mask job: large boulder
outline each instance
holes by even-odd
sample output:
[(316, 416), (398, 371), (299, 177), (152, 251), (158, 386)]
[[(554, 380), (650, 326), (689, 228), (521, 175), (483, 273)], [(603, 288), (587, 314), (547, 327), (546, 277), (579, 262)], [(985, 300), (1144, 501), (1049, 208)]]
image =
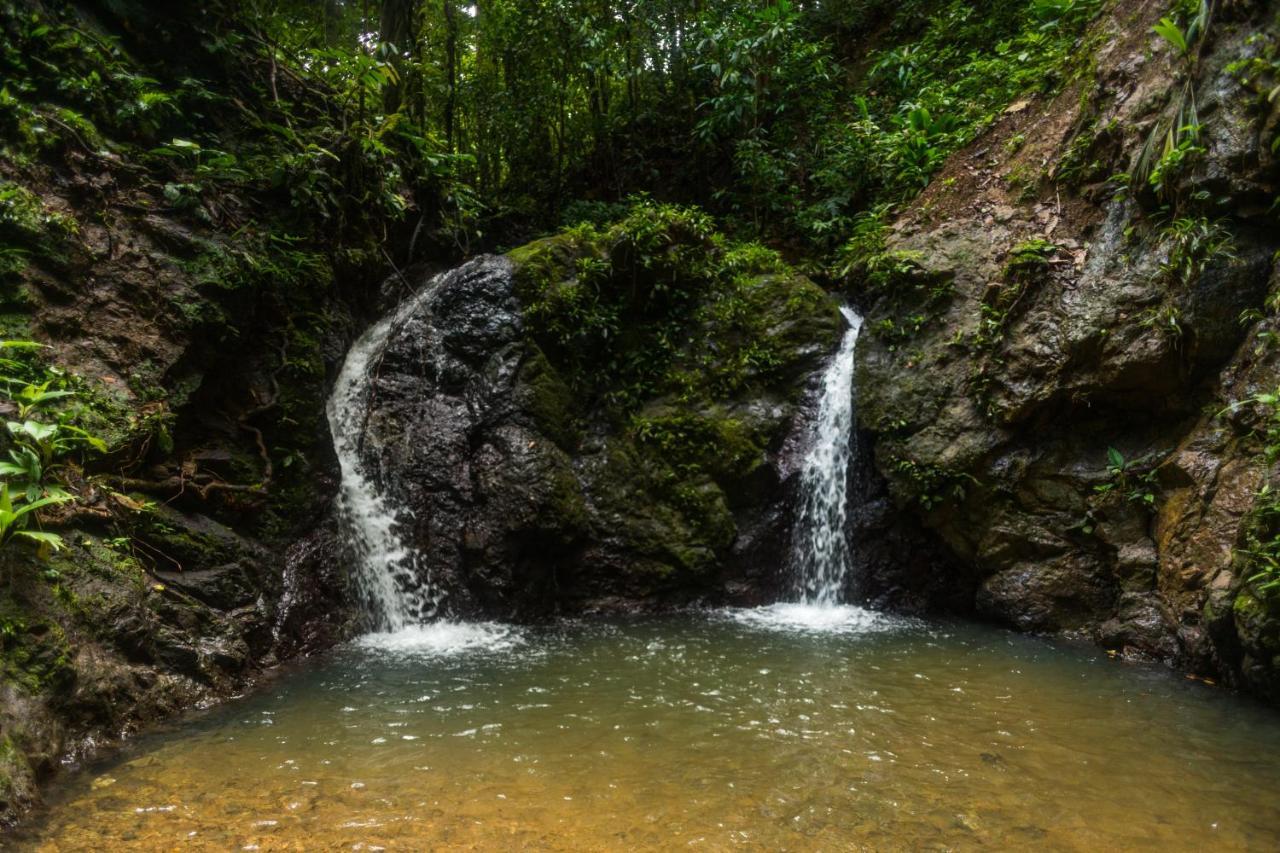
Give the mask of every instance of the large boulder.
[(402, 527), (418, 553), (418, 572), (443, 592), (448, 612), (528, 617), (558, 611), (675, 605), (699, 600), (757, 602), (773, 597), (784, 578), (790, 535), (789, 491), (805, 442), (808, 380), (834, 351), (844, 325), (833, 299), (759, 246), (729, 246), (697, 211), (642, 204), (625, 222), (607, 229), (580, 228), (498, 257), (481, 257), (424, 285), (429, 292), (392, 332), (377, 367), (364, 444), (365, 460), (402, 510)]

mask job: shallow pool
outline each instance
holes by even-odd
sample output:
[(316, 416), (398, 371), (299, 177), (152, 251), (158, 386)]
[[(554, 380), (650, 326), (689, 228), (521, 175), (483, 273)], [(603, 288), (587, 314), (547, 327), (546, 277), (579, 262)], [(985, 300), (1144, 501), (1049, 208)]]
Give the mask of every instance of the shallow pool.
[(1155, 849), (1276, 849), (1280, 844), (1280, 714), (1157, 668), (1118, 663), (1102, 654), (973, 625), (899, 621), (853, 609), (776, 608), (627, 621), (566, 623), (546, 630), (451, 624), (367, 639), (319, 658), (248, 699), (225, 706), (173, 732), (141, 739), (117, 758), (62, 781), (43, 820), (20, 846), (38, 849), (597, 849), (754, 848), (815, 850), (978, 848), (1078, 850)]

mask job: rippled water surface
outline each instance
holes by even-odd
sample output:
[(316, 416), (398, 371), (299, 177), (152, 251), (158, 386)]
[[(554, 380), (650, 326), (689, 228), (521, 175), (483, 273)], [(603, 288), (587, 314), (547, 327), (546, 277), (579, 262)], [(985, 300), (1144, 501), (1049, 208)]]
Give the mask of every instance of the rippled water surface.
[(972, 626), (896, 623), (857, 610), (776, 609), (517, 631), (493, 625), (451, 626), (407, 632), (356, 643), (172, 733), (142, 740), (115, 761), (65, 781), (37, 837), (21, 844), (43, 850), (202, 849), (722, 849), (735, 847), (806, 850), (969, 848), (1099, 850), (1135, 849), (1275, 849), (1280, 843), (1280, 716), (1158, 669), (1119, 664), (1095, 653)]

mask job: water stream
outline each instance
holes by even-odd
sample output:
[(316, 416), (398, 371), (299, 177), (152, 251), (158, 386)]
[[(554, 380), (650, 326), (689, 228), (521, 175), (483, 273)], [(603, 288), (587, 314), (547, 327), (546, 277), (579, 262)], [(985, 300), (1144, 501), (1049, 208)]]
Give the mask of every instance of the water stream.
[(429, 296), (433, 289), (432, 283), (368, 329), (351, 347), (335, 383), (326, 411), (341, 474), (337, 511), (353, 557), (353, 578), (372, 629), (389, 633), (424, 623), (434, 616), (443, 595), (417, 574), (413, 552), (400, 537), (396, 512), (379, 488), (375, 473), (370, 471), (361, 454), (373, 391), (373, 382), (377, 365), (392, 331)]
[(856, 456), (854, 354), (863, 318), (847, 305), (840, 310), (848, 324), (840, 344), (821, 377), (815, 418), (809, 428), (808, 448), (800, 469), (796, 517), (793, 528), (791, 566), (793, 589), (791, 600), (735, 613), (735, 618), (752, 624), (820, 632), (855, 632), (874, 625), (883, 617), (845, 601), (858, 592), (857, 578), (852, 575), (852, 554), (847, 525), (847, 516), (850, 463)]
[(855, 452), (854, 407), (854, 351), (863, 319), (851, 309), (845, 306), (841, 312), (849, 324), (836, 355), (831, 360), (823, 376), (817, 414), (812, 429), (811, 446), (805, 458), (800, 476), (800, 495), (794, 533), (794, 555), (799, 601), (811, 605), (830, 607), (843, 602), (849, 580), (850, 550), (846, 527), (848, 475), (850, 459)]

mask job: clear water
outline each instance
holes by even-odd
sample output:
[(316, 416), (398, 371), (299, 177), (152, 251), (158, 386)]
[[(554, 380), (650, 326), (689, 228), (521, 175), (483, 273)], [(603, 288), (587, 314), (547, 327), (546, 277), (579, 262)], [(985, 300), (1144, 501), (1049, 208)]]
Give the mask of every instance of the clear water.
[(1275, 850), (1280, 843), (1280, 718), (1266, 709), (1160, 669), (1118, 663), (1096, 653), (977, 626), (902, 622), (856, 609), (779, 606), (758, 610), (530, 629), (446, 623), (366, 638), (299, 669), (247, 699), (214, 711), (174, 732), (141, 739), (124, 756), (64, 780), (37, 835), (14, 843), (20, 850), (255, 849), (791, 849)]
[(851, 454), (855, 452), (853, 424), (854, 398), (854, 351), (863, 319), (851, 309), (844, 306), (841, 311), (849, 325), (839, 348), (823, 375), (818, 411), (812, 426), (811, 444), (803, 463), (800, 476), (800, 491), (793, 547), (793, 561), (799, 600), (810, 604), (833, 605), (843, 601), (850, 567), (850, 545), (846, 528), (847, 478)]

